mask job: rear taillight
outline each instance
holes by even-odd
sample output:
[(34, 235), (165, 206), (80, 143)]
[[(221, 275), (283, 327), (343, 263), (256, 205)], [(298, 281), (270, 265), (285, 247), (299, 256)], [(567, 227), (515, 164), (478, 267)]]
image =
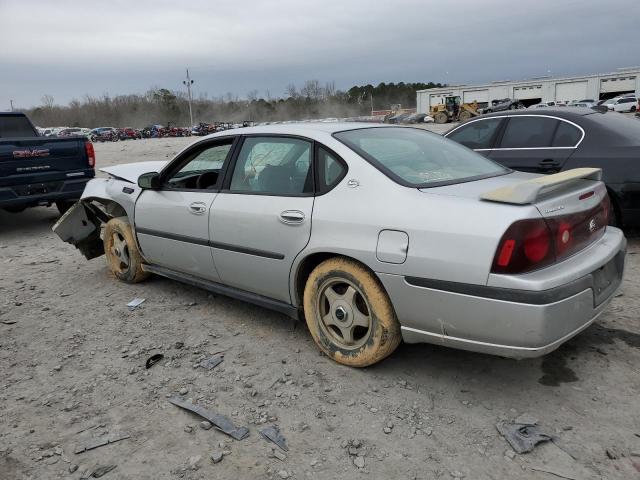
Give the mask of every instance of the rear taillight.
[(517, 221), (510, 226), (502, 237), (495, 255), (492, 267), (492, 273), (512, 274), (529, 272), (549, 265), (562, 260), (574, 254), (599, 238), (603, 233), (607, 225), (610, 206), (609, 198), (606, 194), (600, 204), (589, 210), (572, 214), (549, 218), (529, 219)]
[(88, 166), (92, 168), (96, 167), (95, 166), (95, 152), (93, 144), (91, 142), (87, 141), (86, 143), (85, 141), (85, 149), (88, 161)]

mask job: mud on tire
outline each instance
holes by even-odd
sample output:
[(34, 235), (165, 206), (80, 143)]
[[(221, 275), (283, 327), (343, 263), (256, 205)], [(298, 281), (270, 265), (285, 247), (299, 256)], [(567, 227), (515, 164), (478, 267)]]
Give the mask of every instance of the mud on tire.
[(122, 218), (114, 218), (108, 221), (104, 230), (104, 249), (108, 267), (118, 279), (128, 283), (137, 283), (142, 281), (149, 277), (149, 273), (142, 271), (142, 257), (139, 251), (132, 232), (130, 225), (123, 216)]
[(309, 330), (314, 340), (321, 350), (336, 362), (353, 367), (365, 367), (376, 363), (391, 354), (397, 347), (401, 340), (400, 326), (391, 303), (383, 287), (377, 278), (362, 265), (350, 259), (336, 257), (324, 261), (313, 270), (306, 282), (304, 293), (304, 313)]

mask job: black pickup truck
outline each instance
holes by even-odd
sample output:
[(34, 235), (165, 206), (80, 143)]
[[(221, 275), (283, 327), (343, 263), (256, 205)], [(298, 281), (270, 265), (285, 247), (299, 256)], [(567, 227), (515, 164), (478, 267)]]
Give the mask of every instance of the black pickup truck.
[(0, 208), (12, 212), (18, 212), (30, 207), (55, 204), (62, 214), (80, 197), (88, 180), (95, 176), (95, 156), (93, 144), (83, 137), (41, 137), (29, 119), (22, 113), (0, 113)]

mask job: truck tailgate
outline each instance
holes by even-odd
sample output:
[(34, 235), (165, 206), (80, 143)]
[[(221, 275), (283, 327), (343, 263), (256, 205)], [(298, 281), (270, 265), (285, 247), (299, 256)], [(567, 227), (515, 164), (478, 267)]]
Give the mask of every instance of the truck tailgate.
[(33, 183), (35, 178), (40, 182), (60, 180), (74, 177), (93, 176), (93, 169), (89, 166), (83, 138), (62, 138), (43, 137), (39, 138), (0, 138), (0, 186), (6, 186), (24, 183)]

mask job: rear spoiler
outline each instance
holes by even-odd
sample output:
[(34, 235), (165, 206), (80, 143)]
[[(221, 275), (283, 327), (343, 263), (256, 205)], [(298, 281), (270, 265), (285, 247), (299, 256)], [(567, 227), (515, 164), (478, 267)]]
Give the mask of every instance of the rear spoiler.
[(530, 204), (535, 202), (543, 193), (547, 193), (559, 186), (582, 180), (587, 180), (600, 181), (602, 177), (602, 171), (598, 168), (578, 168), (554, 174), (540, 177), (492, 190), (481, 195), (481, 199), (495, 202), (515, 204)]

